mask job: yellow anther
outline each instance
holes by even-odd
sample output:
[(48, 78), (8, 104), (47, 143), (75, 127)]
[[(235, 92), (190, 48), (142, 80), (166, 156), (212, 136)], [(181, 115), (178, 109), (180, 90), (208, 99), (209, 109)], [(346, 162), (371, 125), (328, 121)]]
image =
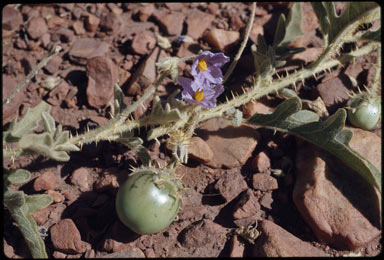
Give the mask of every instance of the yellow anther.
[(194, 99), (199, 102), (203, 100), (204, 96), (203, 91), (202, 89), (199, 89), (195, 92)]
[(200, 58), (198, 62), (198, 68), (200, 71), (204, 71), (207, 70), (207, 64), (205, 60)]

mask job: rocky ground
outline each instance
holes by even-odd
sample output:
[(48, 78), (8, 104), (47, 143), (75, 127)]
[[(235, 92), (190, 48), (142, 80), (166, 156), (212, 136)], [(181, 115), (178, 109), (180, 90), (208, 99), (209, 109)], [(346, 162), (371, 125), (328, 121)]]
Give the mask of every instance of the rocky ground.
[[(177, 168), (186, 189), (177, 221), (160, 233), (140, 236), (126, 228), (117, 218), (114, 207), (115, 198), (119, 185), (127, 176), (130, 166), (140, 166), (135, 154), (121, 144), (104, 142), (84, 146), (81, 152), (72, 152), (70, 162), (61, 163), (36, 156), (22, 156), (14, 161), (4, 160), (2, 165), (8, 169), (26, 168), (32, 173), (31, 182), (13, 187), (29, 194), (48, 193), (55, 202), (33, 215), (42, 233), (49, 256), (54, 258), (107, 257), (164, 257), (331, 256), (351, 255), (374, 256), (381, 252), (380, 204), (374, 191), (359, 177), (326, 153), (292, 136), (257, 127), (245, 125), (234, 127), (226, 119), (216, 118), (200, 124), (192, 140), (189, 163)], [(125, 102), (129, 104), (138, 99), (156, 78), (155, 63), (164, 56), (182, 57), (197, 54), (199, 50), (221, 51), (233, 59), (240, 44), (251, 10), (251, 3), (154, 3), (101, 4), (66, 4), (8, 5), (3, 10), (2, 22), (3, 62), (3, 97), (7, 96), (46, 55), (54, 46), (59, 45), (63, 48), (15, 97), (10, 104), (3, 107), (3, 126), (5, 130), (16, 115), (20, 117), (30, 108), (44, 100), (52, 106), (51, 113), (55, 120), (73, 134), (105, 124), (110, 117), (108, 104), (113, 96), (113, 85), (117, 81), (126, 95)], [(372, 78), (374, 56), (369, 56), (297, 87), (301, 97), (312, 100), (321, 97), (330, 114), (346, 103), (352, 85), (346, 78), (350, 76), (355, 77), (361, 87)], [(250, 47), (260, 33), (271, 39), (280, 13), (288, 13), (289, 3), (258, 4), (254, 25), (245, 53), (227, 85), (235, 94), (248, 87), (253, 69)], [(321, 50), (322, 42), (316, 18), (309, 3), (303, 3), (303, 29), (305, 36), (294, 44), (308, 49), (304, 52), (296, 55), (288, 65), (295, 66), (312, 61)], [(381, 170), (381, 128), (371, 132), (350, 128), (355, 134), (350, 144)], [(4, 209), (4, 254), (11, 258), (25, 258), (30, 256), (24, 241), (8, 212)], [(242, 106), (244, 116), (272, 111), (281, 100), (273, 97)], [(164, 136), (158, 142), (145, 142), (153, 159), (162, 164), (169, 159), (171, 154), (167, 147), (168, 138)], [(168, 79), (156, 89), (158, 95), (165, 98), (180, 86)], [(171, 48), (164, 50), (157, 45), (156, 34), (166, 37), (172, 42)], [(140, 118), (151, 105), (151, 99), (133, 113), (134, 118)], [(187, 62), (180, 70), (180, 75), (187, 75), (191, 65)], [(192, 40), (184, 42), (179, 39), (180, 35), (188, 35)], [(139, 134), (145, 138), (144, 128)], [(238, 228), (250, 226), (249, 230)], [(337, 9), (344, 7), (340, 2)]]

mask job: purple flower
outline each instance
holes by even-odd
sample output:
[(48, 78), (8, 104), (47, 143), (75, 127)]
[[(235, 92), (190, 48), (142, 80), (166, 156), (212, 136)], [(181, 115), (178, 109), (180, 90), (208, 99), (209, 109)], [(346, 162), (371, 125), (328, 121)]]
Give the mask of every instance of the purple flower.
[(199, 79), (201, 78), (196, 78), (193, 80), (183, 77), (179, 77), (178, 79), (184, 90), (183, 89), (182, 95), (182, 99), (191, 102), (201, 105), (207, 108), (212, 108), (216, 106), (216, 100), (219, 95), (223, 93), (224, 89), (222, 85), (218, 84), (211, 83), (205, 80)]
[(229, 61), (229, 57), (226, 56), (222, 53), (213, 53), (209, 51), (205, 51), (199, 55), (198, 55), (192, 66), (191, 74), (193, 75), (195, 79), (198, 78), (201, 80), (206, 80), (211, 83), (220, 84), (222, 83), (222, 76), (221, 67)]

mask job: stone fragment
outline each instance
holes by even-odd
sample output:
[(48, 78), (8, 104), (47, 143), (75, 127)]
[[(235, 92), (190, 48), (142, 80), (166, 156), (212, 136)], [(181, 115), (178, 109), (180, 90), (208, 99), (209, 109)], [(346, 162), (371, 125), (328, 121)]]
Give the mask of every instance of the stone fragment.
[(110, 35), (117, 33), (122, 25), (122, 21), (119, 15), (115, 13), (111, 12), (106, 15), (102, 16), (100, 22), (100, 29)]
[(64, 28), (63, 26), (66, 20), (58, 16), (55, 15), (51, 17), (47, 22), (48, 29), (55, 29)]
[(223, 175), (217, 182), (214, 187), (217, 191), (218, 190), (221, 195), (227, 202), (231, 201), (239, 195), (240, 193), (248, 188), (247, 184), (244, 179), (244, 178), (239, 171), (231, 169), (231, 170), (226, 171)]
[(147, 3), (147, 4), (139, 9), (138, 13), (138, 17), (141, 22), (146, 22), (151, 15), (152, 15), (155, 10), (155, 7), (153, 3)]
[(67, 28), (61, 28), (52, 33), (51, 38), (52, 41), (55, 42), (59, 41), (63, 43), (68, 43), (73, 41), (75, 37), (73, 30), (71, 30)]
[(115, 65), (111, 59), (106, 57), (95, 57), (89, 61), (86, 68), (87, 68), (88, 83), (86, 92), (89, 105), (96, 108), (100, 108), (107, 105), (113, 97), (114, 93), (114, 86), (118, 81), (118, 71)]
[(47, 100), (47, 102), (54, 106), (59, 106), (65, 98), (70, 90), (70, 88), (67, 82), (63, 81), (61, 83), (52, 90), (50, 91), (49, 96)]
[(109, 44), (100, 41), (92, 38), (79, 38), (74, 41), (68, 53), (70, 60), (81, 65), (86, 65), (87, 61), (95, 57), (102, 56), (103, 56), (108, 53), (109, 49)]
[(232, 15), (230, 18), (230, 22), (232, 30), (238, 31), (245, 26), (245, 25), (241, 19), (240, 16), (236, 15)]
[(260, 209), (260, 205), (258, 202), (258, 200), (255, 195), (254, 195), (252, 190), (248, 189), (247, 190), (243, 192), (240, 196), (240, 200), (236, 203), (235, 208), (233, 215), (234, 219), (241, 219), (248, 218), (257, 214)]
[(294, 60), (302, 60), (307, 64), (314, 61), (315, 60), (319, 57), (323, 50), (323, 48), (321, 47), (308, 47), (310, 48), (306, 48), (304, 51), (293, 55), (291, 59)]
[(53, 199), (54, 203), (59, 203), (64, 201), (65, 199), (65, 198), (60, 192), (52, 190), (48, 190), (48, 192), (47, 192), (49, 196)]
[(186, 20), (187, 28), (187, 35), (191, 37), (196, 40), (197, 39), (201, 37), (206, 29), (210, 26), (215, 17), (213, 15), (209, 14), (208, 14), (197, 9), (193, 9), (187, 16)]
[(228, 52), (230, 51), (233, 46), (240, 38), (240, 33), (237, 31), (229, 31), (221, 29), (212, 29), (204, 35), (204, 40), (211, 45), (221, 51)]
[(121, 15), (123, 12), (123, 10), (118, 6), (114, 3), (107, 3), (107, 6), (110, 11), (111, 9), (111, 12), (117, 15)]
[(278, 188), (278, 184), (276, 179), (273, 177), (267, 174), (261, 173), (256, 173), (258, 174), (254, 174), (253, 177), (252, 182), (254, 189), (264, 191), (274, 190)]
[(50, 235), (53, 246), (58, 251), (69, 254), (73, 254), (84, 253), (89, 245), (85, 242), (81, 240), (81, 235), (75, 224), (72, 219), (63, 219), (53, 226), (51, 227), (50, 231)]
[(196, 129), (196, 134), (204, 140), (214, 151), (212, 160), (207, 165), (214, 168), (220, 168), (224, 167), (229, 168), (237, 167), (243, 165), (251, 155), (257, 144), (258, 133), (256, 131), (252, 126), (244, 125), (237, 127), (232, 126), (229, 120), (220, 117), (216, 118), (210, 119), (200, 124), (199, 129)]
[(43, 48), (47, 49), (48, 47), (51, 42), (51, 34), (49, 33), (45, 33), (45, 34), (41, 36), (40, 41), (41, 39), (41, 44)]
[(135, 35), (132, 41), (131, 47), (133, 51), (134, 52), (138, 54), (142, 55), (146, 54), (155, 47), (156, 43), (156, 39), (155, 39), (154, 35), (149, 32), (143, 31), (144, 32), (140, 32)]
[(181, 57), (180, 58), (184, 57), (197, 55), (201, 49), (201, 48), (198, 44), (194, 43), (191, 43), (183, 42), (180, 46), (177, 52), (177, 57)]
[(49, 215), (50, 215), (51, 210), (50, 206), (34, 211), (32, 214), (33, 219), (37, 222), (35, 223), (40, 226), (45, 224), (46, 223), (47, 223)]
[(237, 235), (235, 235), (232, 237), (231, 244), (231, 251), (229, 255), (229, 257), (240, 257), (242, 258), (244, 253), (245, 245), (241, 242), (239, 240)]
[(271, 210), (272, 209), (272, 205), (273, 201), (272, 194), (271, 192), (266, 192), (260, 199), (260, 205), (263, 206), (263, 207)]
[(14, 5), (8, 5), (4, 7), (2, 11), (2, 29), (10, 31), (16, 30), (22, 24), (23, 20), (20, 11), (14, 8)]
[(87, 14), (85, 20), (85, 29), (90, 32), (96, 32), (98, 28), (100, 23), (100, 19), (94, 15), (90, 14)]
[(155, 47), (152, 51), (140, 64), (137, 70), (132, 74), (127, 92), (128, 95), (141, 95), (147, 87), (153, 84), (156, 79), (156, 68), (155, 63), (165, 57), (164, 53), (159, 47)]
[[(382, 234), (379, 229), (380, 225), (381, 213), (380, 214), (381, 197), (372, 186), (359, 175), (344, 165), (339, 161), (332, 158), (326, 153), (307, 143), (303, 143), (297, 148), (296, 165), (296, 182), (294, 187), (293, 196), (294, 203), (305, 220), (311, 228), (319, 241), (341, 250), (355, 250), (368, 244)], [(369, 143), (369, 146), (374, 145), (374, 143)]]
[[(4, 105), (3, 108), (3, 125), (9, 122), (18, 114), (18, 110), (20, 106), (23, 102), (25, 95), (24, 90), (25, 92), (26, 86), (25, 86), (20, 89), (20, 90), (10, 101), (9, 103)], [(18, 84), (15, 79), (3, 73), (2, 76), (2, 90), (3, 100), (5, 100), (8, 95), (16, 88), (17, 84)]]
[(191, 248), (205, 247), (206, 246), (220, 240), (225, 239), (225, 235), (226, 231), (225, 228), (215, 223), (211, 220), (207, 219), (205, 219), (195, 222), (188, 226), (182, 231), (181, 236), (181, 243), (184, 247)]
[(84, 22), (80, 20), (75, 21), (72, 25), (72, 27), (74, 31), (75, 35), (81, 35), (86, 33), (84, 26)]
[(27, 26), (26, 30), (29, 36), (33, 39), (37, 39), (43, 35), (48, 31), (48, 28), (44, 18), (40, 17), (35, 17), (30, 20)]
[(128, 247), (121, 250), (120, 251), (105, 255), (98, 255), (97, 258), (113, 258), (117, 259), (124, 258), (145, 258), (145, 256), (142, 250), (136, 247)]
[(270, 159), (266, 153), (262, 151), (263, 152), (259, 152), (252, 160), (251, 164), (252, 170), (261, 173), (266, 173), (270, 171), (271, 165)]
[(258, 229), (260, 232), (260, 236), (255, 240), (255, 244), (253, 248), (251, 257), (324, 257), (328, 255), (320, 249), (311, 245), (310, 243), (302, 241), (298, 238), (284, 229), (270, 221), (266, 220), (258, 221)]
[(181, 35), (183, 27), (183, 23), (185, 16), (184, 14), (180, 12), (175, 12), (169, 13), (161, 11), (155, 11), (154, 15), (155, 17), (158, 21), (161, 27), (165, 30), (168, 35)]
[(347, 102), (348, 99), (349, 101), (349, 91), (344, 84), (341, 78), (337, 77), (332, 77), (334, 78), (327, 79), (321, 83), (317, 86), (317, 89), (321, 98), (322, 98), (329, 112), (329, 113), (333, 113), (335, 109), (339, 107), (343, 104)]
[(165, 3), (166, 7), (169, 9), (173, 11), (181, 11), (184, 7), (183, 3), (173, 2), (167, 2), (169, 3)]
[(204, 140), (197, 136), (195, 136), (191, 138), (188, 148), (188, 155), (192, 158), (204, 163), (207, 163), (211, 161), (213, 157), (213, 152), (211, 148), (209, 146)]
[(91, 184), (92, 178), (90, 174), (88, 169), (82, 167), (77, 169), (72, 173), (72, 174), (70, 178), (72, 184), (77, 185), (75, 186), (79, 187), (80, 191), (84, 192), (85, 191), (89, 191), (91, 188)]
[(45, 190), (45, 191), (54, 189), (58, 180), (57, 176), (52, 172), (50, 171), (46, 171), (48, 172), (45, 172), (37, 178), (35, 180), (33, 186), (34, 190), (38, 192), (38, 191), (42, 191)]
[(51, 60), (50, 60), (44, 68), (50, 75), (54, 74), (58, 71), (59, 67), (60, 66), (62, 62), (62, 58), (61, 57), (56, 55), (57, 56), (53, 56)]

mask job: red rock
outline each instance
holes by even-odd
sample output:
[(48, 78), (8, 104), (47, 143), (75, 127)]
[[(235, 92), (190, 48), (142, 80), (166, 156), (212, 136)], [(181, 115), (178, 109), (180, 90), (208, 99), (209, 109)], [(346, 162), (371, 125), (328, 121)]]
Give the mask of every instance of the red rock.
[(235, 257), (239, 258), (240, 257), (242, 258), (244, 253), (245, 245), (241, 242), (239, 240), (237, 235), (235, 235), (232, 237), (231, 244), (231, 253), (230, 251), (229, 257)]
[(155, 12), (154, 15), (160, 24), (161, 27), (165, 30), (168, 35), (181, 35), (183, 27), (183, 23), (185, 16), (183, 13), (177, 12), (168, 13), (161, 11), (157, 12)]
[(233, 170), (229, 170), (225, 172), (225, 173), (217, 182), (214, 186), (215, 189), (219, 191), (220, 195), (228, 202), (233, 200), (235, 198), (242, 192), (248, 188), (247, 184), (244, 179), (244, 178), (239, 171)]
[(36, 18), (32, 18), (29, 22), (26, 29), (29, 36), (33, 39), (37, 39), (43, 35), (48, 32), (48, 28), (44, 18), (40, 17), (34, 17)]
[(230, 17), (230, 22), (232, 30), (238, 31), (246, 25), (242, 22), (242, 21), (240, 17), (241, 16), (233, 15), (231, 16)]
[(213, 118), (201, 123), (199, 129), (196, 129), (196, 134), (204, 140), (211, 148), (214, 152), (212, 160), (207, 165), (214, 168), (220, 168), (224, 167), (229, 168), (237, 167), (243, 165), (251, 155), (257, 144), (257, 139), (258, 135), (254, 127), (243, 125), (236, 127), (232, 126), (229, 120), (222, 118)]
[(303, 60), (306, 64), (311, 62), (315, 60), (320, 56), (322, 52), (322, 48), (320, 47), (309, 47), (311, 48), (306, 48), (304, 51), (293, 55), (291, 59), (294, 60), (296, 59)]
[(322, 98), (327, 108), (330, 113), (332, 112), (332, 109), (335, 109), (345, 102), (349, 99), (349, 91), (344, 84), (342, 80), (338, 77), (334, 77), (324, 81), (317, 86), (317, 89), (321, 98)]
[(122, 26), (122, 21), (119, 15), (118, 15), (114, 13), (108, 13), (108, 14), (101, 17), (100, 25), (100, 29), (108, 34), (112, 34), (117, 32), (119, 31), (121, 26)]
[(181, 11), (184, 7), (183, 3), (174, 2), (170, 3), (172, 2), (167, 2), (169, 3), (165, 3), (166, 7), (171, 10), (174, 11)]
[(71, 183), (78, 187), (79, 187), (80, 191), (84, 192), (85, 191), (89, 191), (91, 188), (91, 176), (88, 169), (82, 167), (75, 170), (70, 177)]
[(63, 81), (62, 82), (51, 91), (50, 90), (49, 96), (47, 100), (47, 102), (54, 106), (59, 106), (65, 98), (67, 95), (70, 89), (70, 88), (67, 82)]
[(98, 28), (100, 23), (100, 19), (97, 17), (91, 14), (87, 14), (85, 20), (85, 29), (90, 32), (96, 32)]
[(213, 157), (213, 152), (209, 146), (204, 140), (197, 136), (195, 136), (191, 138), (190, 143), (188, 149), (188, 155), (192, 158), (204, 163), (207, 163), (211, 161)]
[(43, 47), (43, 48), (47, 49), (49, 45), (51, 42), (51, 35), (52, 34), (46, 33), (45, 34), (41, 36), (41, 43)]
[(264, 191), (274, 190), (278, 188), (278, 184), (276, 179), (273, 177), (267, 174), (262, 173), (258, 173), (253, 175), (253, 185), (254, 189)]
[(208, 12), (214, 15), (216, 15), (219, 10), (219, 4), (217, 3), (212, 2), (210, 3), (209, 3), (207, 8)]
[(156, 68), (155, 63), (165, 57), (165, 53), (158, 47), (156, 47), (139, 66), (137, 70), (132, 74), (127, 92), (128, 95), (141, 95), (146, 88), (152, 85), (156, 78)]
[(64, 28), (63, 26), (66, 21), (66, 20), (58, 16), (55, 15), (51, 17), (47, 22), (48, 29), (53, 29)]
[(108, 104), (113, 97), (114, 93), (114, 86), (118, 80), (118, 71), (115, 65), (111, 59), (104, 57), (96, 57), (88, 62), (87, 67), (88, 84), (86, 94), (87, 92), (87, 98), (89, 105), (98, 108), (102, 107)]
[(184, 247), (191, 248), (196, 248), (205, 246), (212, 243), (216, 242), (220, 239), (221, 240), (225, 237), (226, 229), (221, 226), (208, 219), (203, 219), (188, 226), (182, 234), (181, 242)]
[(266, 220), (263, 220), (258, 223), (258, 230), (261, 231), (259, 237), (255, 241), (251, 257), (322, 257), (329, 256), (320, 249), (311, 245), (309, 242), (305, 242), (301, 240), (295, 236), (279, 226), (270, 221)]
[(155, 10), (155, 7), (153, 3), (146, 3), (145, 6), (144, 6), (139, 9), (138, 16), (140, 21), (142, 22), (146, 22), (151, 15), (152, 15)]
[(100, 41), (92, 38), (79, 38), (74, 41), (68, 53), (70, 60), (74, 62), (79, 64), (84, 65), (90, 60), (95, 57), (102, 56), (103, 56), (108, 53), (109, 49), (109, 44)]
[(71, 42), (74, 40), (75, 36), (73, 30), (72, 30), (65, 28), (61, 28), (57, 30), (51, 35), (51, 40), (54, 42), (61, 41), (59, 42), (66, 43)]
[[(25, 92), (26, 86), (24, 86), (10, 101), (9, 103), (3, 106), (3, 125), (9, 122), (18, 114), (18, 110), (20, 106), (23, 102), (25, 95), (24, 90)], [(17, 83), (14, 78), (9, 77), (11, 76), (5, 75), (3, 72), (2, 77), (2, 90), (3, 100), (16, 88), (17, 84)]]
[(355, 250), (368, 244), (380, 236), (381, 232), (378, 228), (381, 220), (381, 197), (372, 186), (365, 181), (358, 175), (345, 166), (341, 165), (339, 161), (334, 161), (324, 152), (307, 143), (303, 143), (297, 148), (296, 165), (296, 173), (297, 177), (293, 193), (293, 199), (297, 208), (305, 220), (311, 228), (319, 241), (338, 249), (345, 250)]
[(201, 37), (206, 29), (210, 26), (215, 17), (213, 15), (209, 14), (208, 14), (197, 9), (193, 9), (187, 16), (186, 20), (187, 28), (187, 35), (193, 38), (193, 39), (197, 39)]
[(50, 206), (34, 211), (32, 214), (33, 219), (37, 222), (35, 223), (40, 226), (45, 224), (46, 223), (47, 223), (49, 215), (51, 211), (51, 210)]
[(111, 12), (115, 14), (120, 15), (123, 13), (123, 10), (118, 6), (114, 3), (107, 3), (107, 6), (110, 11), (111, 9)]
[(260, 173), (268, 173), (271, 167), (271, 163), (269, 158), (266, 154), (265, 152), (260, 152), (252, 159), (251, 166), (253, 171), (256, 171)]
[(240, 199), (237, 203), (234, 211), (233, 216), (235, 219), (239, 219), (248, 218), (257, 214), (257, 213), (260, 209), (260, 204), (258, 203), (258, 199), (254, 196), (253, 191), (249, 189), (246, 190), (246, 191), (242, 193)]
[(75, 35), (81, 35), (86, 33), (86, 32), (84, 28), (84, 22), (79, 20), (75, 21), (72, 25)]
[(132, 41), (131, 47), (133, 51), (134, 52), (142, 55), (146, 54), (155, 47), (156, 44), (156, 40), (153, 34), (149, 33), (150, 32), (142, 31), (144, 32), (140, 32), (135, 35)]
[(21, 25), (23, 21), (21, 13), (16, 9), (15, 10), (14, 5), (8, 5), (4, 7), (2, 11), (2, 29), (4, 29), (10, 31), (17, 30), (20, 25)]
[(204, 35), (204, 40), (212, 46), (220, 50), (220, 51), (229, 52), (233, 46), (240, 38), (240, 33), (237, 31), (228, 31), (221, 29), (214, 29), (212, 30), (211, 30), (205, 34)]
[(62, 58), (59, 56), (56, 55), (52, 57), (52, 58), (47, 64), (44, 68), (50, 75), (54, 74), (58, 71), (59, 67), (60, 66), (62, 62)]
[(48, 190), (48, 195), (53, 199), (54, 203), (57, 203), (64, 202), (65, 198), (61, 193), (53, 190)]
[(272, 209), (272, 205), (273, 201), (272, 194), (271, 192), (268, 192), (264, 194), (260, 199), (260, 205), (264, 207), (264, 208), (271, 209)]
[(50, 171), (46, 171), (48, 172), (44, 172), (42, 175), (35, 179), (34, 184), (33, 186), (35, 191), (49, 190), (53, 190), (55, 187), (58, 180), (57, 176), (52, 172)]
[(69, 254), (73, 254), (84, 253), (89, 245), (81, 240), (81, 235), (74, 222), (70, 219), (64, 219), (51, 227), (50, 232), (51, 240), (54, 248), (59, 251), (65, 253)]

